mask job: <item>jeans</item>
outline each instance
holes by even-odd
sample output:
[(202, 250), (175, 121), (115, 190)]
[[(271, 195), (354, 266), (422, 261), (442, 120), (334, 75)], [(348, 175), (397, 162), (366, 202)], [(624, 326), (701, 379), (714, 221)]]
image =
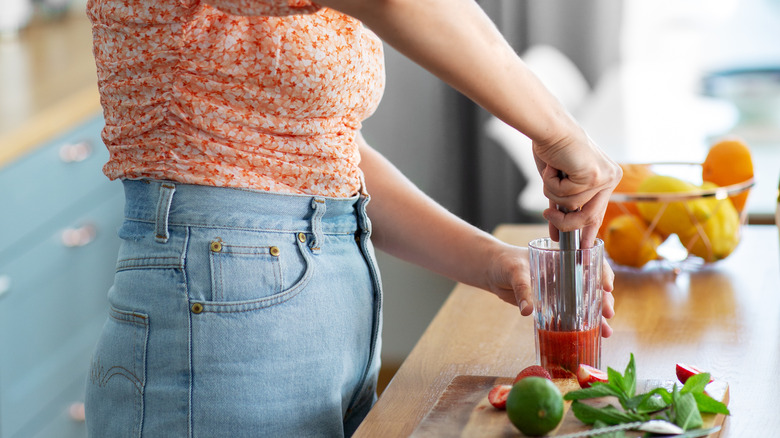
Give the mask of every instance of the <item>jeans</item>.
[(268, 437), (350, 436), (375, 402), (381, 343), (381, 283), (370, 238), (371, 227), (365, 211), (369, 198), (365, 195), (341, 199), (178, 184), (172, 182), (125, 180), (125, 220), (119, 231), (121, 241), (114, 284), (109, 291), (108, 318), (92, 358), (86, 393), (87, 428), (91, 437)]

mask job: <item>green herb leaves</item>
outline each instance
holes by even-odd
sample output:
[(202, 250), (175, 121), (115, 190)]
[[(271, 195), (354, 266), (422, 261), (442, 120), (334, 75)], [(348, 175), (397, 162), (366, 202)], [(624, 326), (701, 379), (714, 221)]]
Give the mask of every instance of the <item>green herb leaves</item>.
[[(636, 373), (634, 355), (632, 354), (623, 374), (608, 367), (608, 383), (594, 382), (591, 387), (567, 393), (563, 399), (572, 401), (571, 409), (576, 417), (585, 424), (594, 425), (612, 425), (654, 419), (661, 419), (669, 421), (686, 430), (702, 428), (703, 423), (701, 413), (719, 413), (728, 415), (729, 411), (725, 404), (710, 397), (704, 391), (711, 377), (707, 372), (691, 376), (680, 389), (676, 383), (671, 391), (660, 386), (641, 394), (636, 394)], [(603, 398), (601, 397), (614, 397), (620, 405), (583, 403), (582, 400)]]

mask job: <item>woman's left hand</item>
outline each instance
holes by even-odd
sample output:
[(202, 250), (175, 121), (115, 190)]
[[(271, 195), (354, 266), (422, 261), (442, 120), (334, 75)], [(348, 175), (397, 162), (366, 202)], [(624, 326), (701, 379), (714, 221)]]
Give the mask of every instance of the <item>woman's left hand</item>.
[[(530, 275), (530, 265), (527, 248), (505, 245), (489, 263), (487, 274), (488, 289), (505, 302), (518, 306), (522, 315), (527, 316), (531, 315), (534, 309)], [(607, 320), (614, 316), (614, 298), (612, 294), (614, 279), (614, 272), (605, 260), (603, 267), (602, 282), (603, 295), (602, 306), (602, 317), (601, 332), (603, 337), (610, 337), (613, 331)]]

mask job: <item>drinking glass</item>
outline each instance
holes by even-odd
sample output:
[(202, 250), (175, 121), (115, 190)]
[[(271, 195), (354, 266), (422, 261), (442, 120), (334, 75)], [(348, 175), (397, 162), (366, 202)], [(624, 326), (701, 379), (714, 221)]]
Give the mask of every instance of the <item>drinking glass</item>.
[(558, 243), (549, 238), (541, 238), (529, 242), (530, 267), (532, 288), (535, 298), (534, 311), (535, 338), (537, 362), (556, 378), (566, 378), (576, 374), (579, 364), (586, 364), (599, 369), (601, 353), (601, 316), (603, 292), (602, 288), (603, 242), (597, 239), (593, 247), (586, 249), (561, 249)]

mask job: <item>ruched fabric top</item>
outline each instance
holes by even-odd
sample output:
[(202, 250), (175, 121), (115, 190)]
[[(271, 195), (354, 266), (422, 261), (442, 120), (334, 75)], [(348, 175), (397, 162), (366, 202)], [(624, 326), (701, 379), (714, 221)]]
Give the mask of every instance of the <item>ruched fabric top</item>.
[(385, 87), (382, 42), (356, 19), (305, 0), (88, 0), (87, 11), (93, 26), (94, 49), (100, 94), (106, 124), (102, 137), (111, 154), (103, 169), (108, 178), (155, 179), (205, 185), (249, 188), (275, 192), (341, 197), (354, 195), (360, 188), (359, 154), (356, 139), (361, 123), (375, 111)]

